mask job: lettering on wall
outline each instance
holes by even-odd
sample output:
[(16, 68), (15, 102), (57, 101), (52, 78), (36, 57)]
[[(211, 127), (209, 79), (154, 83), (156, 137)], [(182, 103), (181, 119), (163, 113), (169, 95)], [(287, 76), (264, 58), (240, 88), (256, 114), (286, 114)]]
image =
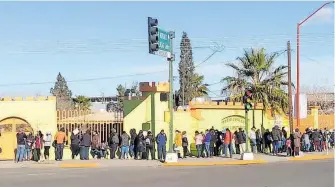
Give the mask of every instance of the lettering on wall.
[(236, 115), (232, 115), (234, 116), (229, 116), (222, 119), (221, 122), (223, 128), (228, 128), (233, 131), (239, 129), (237, 128), (241, 128), (244, 129), (245, 125), (245, 118), (242, 116)]
[(12, 132), (13, 129), (13, 125), (11, 124), (2, 124), (1, 123), (0, 128), (3, 132)]

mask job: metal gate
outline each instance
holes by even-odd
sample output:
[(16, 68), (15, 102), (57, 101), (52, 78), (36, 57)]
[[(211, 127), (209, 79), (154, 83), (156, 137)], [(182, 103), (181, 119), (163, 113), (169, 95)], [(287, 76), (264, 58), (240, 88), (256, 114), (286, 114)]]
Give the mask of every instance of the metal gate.
[(102, 142), (106, 142), (109, 138), (113, 129), (115, 129), (118, 134), (121, 135), (123, 128), (123, 112), (95, 112), (87, 111), (69, 110), (57, 111), (57, 129), (59, 130), (64, 127), (66, 134), (71, 133), (74, 129), (78, 128), (79, 131), (83, 133), (88, 129), (91, 133), (91, 137), (95, 130), (100, 136)]

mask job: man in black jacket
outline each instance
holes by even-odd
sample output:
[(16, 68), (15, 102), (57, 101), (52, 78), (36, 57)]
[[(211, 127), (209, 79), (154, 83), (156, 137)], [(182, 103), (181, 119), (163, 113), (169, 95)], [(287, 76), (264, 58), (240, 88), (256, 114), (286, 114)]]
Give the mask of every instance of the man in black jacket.
[(246, 142), (246, 136), (242, 128), (239, 128), (239, 131), (237, 133), (237, 140), (239, 145), (240, 153), (241, 154), (243, 154), (245, 150)]
[(25, 149), (25, 144), (27, 137), (22, 128), (20, 128), (18, 133), (16, 134), (17, 142), (17, 148), (16, 157), (15, 161), (18, 162), (22, 162), (23, 160)]
[(149, 160), (149, 151), (151, 154), (151, 159), (154, 160), (155, 160), (155, 156), (154, 145), (155, 141), (153, 135), (151, 131), (148, 131), (148, 133), (146, 137), (145, 136), (146, 150), (146, 159)]

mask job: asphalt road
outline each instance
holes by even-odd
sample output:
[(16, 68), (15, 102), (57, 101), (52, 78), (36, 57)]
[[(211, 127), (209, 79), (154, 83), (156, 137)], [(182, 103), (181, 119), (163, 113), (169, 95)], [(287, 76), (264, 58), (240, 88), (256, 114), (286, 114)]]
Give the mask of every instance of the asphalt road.
[(314, 187), (330, 187), (334, 186), (334, 160), (325, 160), (323, 161), (293, 162), (266, 164), (260, 165), (238, 166), (206, 167), (169, 167), (159, 168), (137, 167), (89, 169), (31, 169), (27, 168), (15, 169), (0, 169), (0, 187), (7, 187), (20, 186), (29, 187), (84, 187), (107, 186), (140, 187), (177, 187), (190, 186), (194, 187), (215, 186), (242, 187), (281, 187), (285, 186), (289, 187), (293, 186)]

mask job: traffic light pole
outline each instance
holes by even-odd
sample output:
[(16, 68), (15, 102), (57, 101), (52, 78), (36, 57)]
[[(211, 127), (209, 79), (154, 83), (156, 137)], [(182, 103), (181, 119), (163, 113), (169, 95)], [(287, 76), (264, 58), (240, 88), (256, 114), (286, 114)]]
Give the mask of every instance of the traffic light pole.
[(170, 37), (170, 45), (171, 49), (170, 50), (171, 56), (172, 57), (168, 58), (169, 64), (169, 113), (170, 117), (169, 126), (169, 153), (173, 153), (173, 64), (174, 60), (173, 47), (173, 41), (175, 33), (172, 31), (169, 33)]
[(249, 151), (249, 147), (250, 141), (248, 135), (249, 137), (249, 132), (248, 128), (249, 130), (248, 125), (248, 111), (249, 110), (245, 109), (245, 126), (246, 140), (246, 148), (245, 152), (248, 153)]

